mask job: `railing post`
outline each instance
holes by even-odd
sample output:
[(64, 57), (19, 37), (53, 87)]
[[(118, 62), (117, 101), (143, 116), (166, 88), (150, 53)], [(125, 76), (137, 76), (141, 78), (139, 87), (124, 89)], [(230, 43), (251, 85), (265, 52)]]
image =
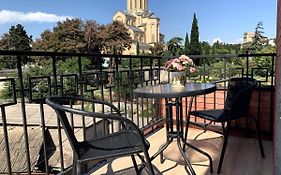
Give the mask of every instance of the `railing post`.
[[(58, 134), (59, 147), (60, 153), (60, 160), (62, 172), (64, 170), (64, 166), (63, 151), (62, 142), (61, 127), (59, 119), (57, 118)], [(56, 58), (54, 55), (52, 58), (52, 65), (53, 71), (52, 69), (53, 77), (53, 82), (54, 84), (53, 83), (54, 91), (55, 95), (58, 95), (58, 91), (57, 76), (56, 62)]]
[(120, 96), (121, 98), (120, 93), (120, 83), (119, 68), (119, 60), (117, 56), (112, 59), (114, 59), (114, 63), (116, 63), (112, 65), (115, 65), (115, 79), (116, 85), (117, 87), (116, 86), (117, 91), (118, 101), (118, 108), (120, 111)]
[(41, 121), (41, 125), (43, 140), (43, 146), (45, 166), (45, 173), (48, 175), (49, 173), (48, 155), (47, 154), (46, 139), (45, 131), (46, 127), (45, 124), (45, 120), (44, 109), (43, 102), (41, 99), (40, 104), (40, 108), (39, 106), (40, 112)]
[(26, 110), (25, 101), (25, 90), (23, 82), (22, 67), (21, 60), (21, 56), (18, 55), (17, 57), (17, 61), (18, 77), (19, 82), (20, 86), (20, 91), (21, 105), (22, 119), (23, 123), (23, 127), (24, 133), (23, 132), (24, 137), (26, 153), (27, 167), (27, 171), (29, 175), (31, 174), (30, 154), (29, 149), (28, 133), (27, 128)]
[(9, 141), (8, 136), (6, 116), (5, 107), (3, 106), (1, 106), (2, 122), (3, 126), (4, 136), (6, 151), (7, 164), (8, 168), (7, 166), (8, 174), (10, 175), (12, 174), (11, 163), (11, 158), (10, 154)]

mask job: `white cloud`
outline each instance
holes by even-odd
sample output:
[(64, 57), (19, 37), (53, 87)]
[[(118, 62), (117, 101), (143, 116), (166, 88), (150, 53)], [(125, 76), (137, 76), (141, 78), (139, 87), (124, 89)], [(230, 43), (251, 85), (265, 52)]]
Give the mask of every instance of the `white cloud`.
[(62, 21), (66, 19), (67, 18), (71, 19), (74, 17), (68, 16), (59, 16), (54, 14), (50, 14), (42, 12), (27, 12), (27, 13), (16, 11), (5, 10), (1, 10), (0, 13), (0, 24), (8, 23), (21, 22), (39, 22), (46, 23)]

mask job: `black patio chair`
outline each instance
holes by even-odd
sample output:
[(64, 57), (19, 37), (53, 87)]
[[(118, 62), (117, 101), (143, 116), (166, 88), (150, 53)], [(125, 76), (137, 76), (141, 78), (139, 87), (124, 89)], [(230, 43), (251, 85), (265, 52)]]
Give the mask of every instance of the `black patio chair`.
[[(117, 158), (123, 156), (131, 156), (137, 174), (138, 175), (145, 166), (149, 174), (154, 175), (154, 173), (149, 155), (148, 153), (149, 143), (145, 138), (141, 130), (131, 120), (124, 118), (116, 107), (110, 103), (95, 99), (89, 99), (81, 97), (57, 96), (51, 96), (46, 99), (46, 103), (55, 110), (62, 125), (73, 151), (73, 174), (79, 175), (84, 173), (85, 164), (94, 161), (100, 161), (108, 159)], [(80, 141), (76, 136), (72, 127), (68, 119), (72, 115), (74, 119), (78, 116), (88, 118), (89, 116), (91, 121), (95, 120), (105, 120), (109, 122), (103, 122), (103, 124), (116, 122), (118, 123), (117, 128), (112, 127), (110, 132), (106, 134), (93, 139)], [(141, 167), (137, 165), (134, 155), (138, 155), (142, 161)], [(98, 105), (100, 105), (101, 112), (97, 112)], [(143, 156), (139, 154), (143, 152)], [(87, 122), (86, 118), (84, 121)]]
[[(222, 131), (218, 131), (214, 130), (213, 131), (220, 133), (224, 136), (224, 140), (218, 167), (217, 173), (220, 173), (222, 166), (227, 143), (232, 121), (240, 118), (250, 116), (254, 120), (256, 127), (256, 132), (259, 144), (261, 154), (263, 158), (265, 157), (263, 147), (261, 140), (259, 128), (259, 123), (256, 118), (248, 113), (251, 96), (253, 89), (257, 86), (257, 81), (252, 78), (248, 78), (231, 78), (228, 82), (227, 96), (224, 107), (223, 109), (203, 110), (199, 110), (191, 111), (190, 114), (191, 115), (205, 119), (209, 120), (210, 123), (202, 125), (203, 124), (193, 123), (194, 125), (200, 126), (207, 130), (211, 130), (213, 129), (208, 128), (209, 124), (214, 122), (218, 122), (222, 124)], [(187, 137), (187, 131), (185, 137)], [(225, 123), (227, 124), (225, 128)], [(188, 128), (188, 123), (187, 126)]]

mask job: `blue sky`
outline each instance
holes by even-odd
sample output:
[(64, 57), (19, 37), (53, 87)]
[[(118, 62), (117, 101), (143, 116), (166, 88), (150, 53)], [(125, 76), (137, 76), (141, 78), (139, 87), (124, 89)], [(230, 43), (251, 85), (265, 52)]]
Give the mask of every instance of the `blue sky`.
[[(194, 12), (197, 16), (200, 36), (200, 41), (207, 41), (211, 43), (216, 40), (228, 43), (237, 43), (242, 42), (243, 32), (254, 31), (256, 26), (259, 21), (263, 22), (264, 31), (264, 35), (270, 38), (276, 37), (276, 14), (277, 0), (149, 0), (149, 11), (155, 13), (160, 19), (160, 32), (165, 35), (165, 42), (176, 36), (184, 39), (186, 32), (190, 33)], [(112, 22), (112, 17), (118, 10), (122, 11), (126, 11), (126, 0), (52, 0), (1, 0), (0, 11), (0, 36), (7, 32), (11, 26), (20, 23), (24, 26), (28, 34), (33, 36), (34, 39), (40, 37), (40, 34), (46, 29), (52, 29), (56, 24), (58, 20), (63, 20), (68, 17), (72, 17), (89, 20), (95, 20), (101, 24), (107, 24)]]

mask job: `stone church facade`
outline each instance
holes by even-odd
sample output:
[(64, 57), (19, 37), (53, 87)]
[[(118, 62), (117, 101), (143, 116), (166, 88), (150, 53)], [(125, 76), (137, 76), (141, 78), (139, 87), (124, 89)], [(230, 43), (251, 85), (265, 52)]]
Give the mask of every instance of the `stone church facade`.
[(113, 20), (115, 20), (123, 22), (126, 27), (128, 28), (130, 35), (134, 41), (132, 45), (130, 50), (125, 51), (124, 55), (125, 54), (132, 54), (132, 55), (136, 54), (137, 44), (139, 45), (139, 49), (141, 53), (144, 52), (148, 52), (150, 47), (155, 45), (156, 43), (165, 41), (164, 40), (164, 36), (160, 33), (160, 19), (153, 13), (148, 10), (148, 0), (127, 0), (127, 11), (117, 11), (113, 17)]

